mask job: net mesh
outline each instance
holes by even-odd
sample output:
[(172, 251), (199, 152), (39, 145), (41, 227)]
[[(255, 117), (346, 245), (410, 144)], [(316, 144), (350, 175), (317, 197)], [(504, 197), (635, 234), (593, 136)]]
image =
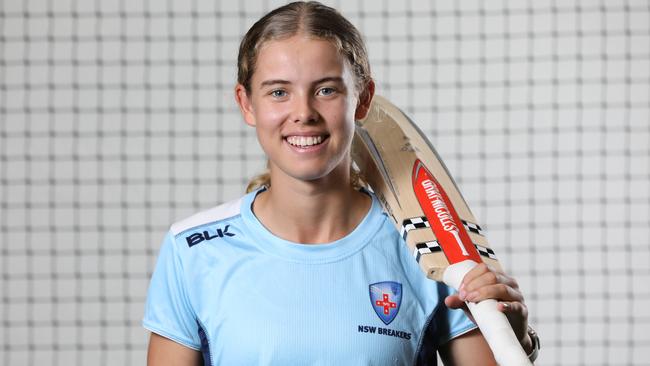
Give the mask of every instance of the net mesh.
[[(236, 53), (240, 37), (259, 16), (280, 3), (268, 1), (160, 1), (0, 0), (0, 197), (2, 325), (0, 362), (5, 365), (142, 364), (148, 335), (140, 326), (148, 281), (160, 243), (169, 224), (194, 212), (240, 196), (248, 179), (263, 168), (265, 160), (252, 130), (244, 126), (233, 99)], [(543, 344), (539, 365), (643, 365), (650, 359), (650, 115), (650, 5), (643, 0), (403, 2), (385, 1), (326, 1), (341, 10), (365, 34), (379, 91), (417, 120), (442, 155), (480, 221), (488, 228), (490, 241), (506, 267), (519, 280)]]

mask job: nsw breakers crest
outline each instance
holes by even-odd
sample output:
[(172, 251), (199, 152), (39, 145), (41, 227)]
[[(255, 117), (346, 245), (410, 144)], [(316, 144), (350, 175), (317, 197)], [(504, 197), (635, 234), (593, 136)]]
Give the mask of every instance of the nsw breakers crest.
[(370, 299), (375, 312), (385, 325), (389, 325), (395, 318), (398, 314), (402, 298), (402, 286), (400, 283), (391, 281), (386, 281), (373, 284), (369, 286)]
[[(381, 321), (387, 326), (395, 319), (399, 311), (402, 300), (402, 287), (401, 283), (390, 281), (384, 281), (369, 285), (369, 292), (371, 304), (374, 311)], [(374, 326), (375, 325), (358, 325), (358, 333), (365, 333), (376, 334), (395, 337), (405, 340), (411, 340), (412, 334), (407, 331)]]

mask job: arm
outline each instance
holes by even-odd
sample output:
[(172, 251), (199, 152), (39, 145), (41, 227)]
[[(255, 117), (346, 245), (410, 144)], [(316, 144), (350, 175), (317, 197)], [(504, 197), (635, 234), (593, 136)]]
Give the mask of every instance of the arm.
[(151, 333), (148, 350), (147, 359), (147, 366), (197, 366), (202, 364), (202, 356), (200, 352), (186, 347), (167, 338), (161, 336), (155, 333)]
[(441, 345), (439, 349), (439, 353), (444, 365), (448, 366), (461, 365), (497, 365), (487, 343), (478, 329), (472, 331), (453, 339), (446, 343)]
[(147, 361), (148, 366), (187, 365), (200, 365), (202, 357), (200, 352), (196, 351), (202, 345), (198, 332), (198, 325), (194, 311), (191, 306), (187, 288), (179, 249), (184, 247), (176, 245), (174, 236), (170, 231), (166, 236), (160, 251), (155, 270), (152, 276), (148, 291), (143, 322), (143, 327), (151, 332), (149, 342)]

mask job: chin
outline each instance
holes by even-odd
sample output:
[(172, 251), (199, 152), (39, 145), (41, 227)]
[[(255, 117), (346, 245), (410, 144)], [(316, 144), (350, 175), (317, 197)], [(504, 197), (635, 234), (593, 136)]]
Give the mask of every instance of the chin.
[(286, 174), (295, 179), (307, 182), (313, 182), (331, 177), (332, 178), (337, 175), (333, 174), (334, 169), (327, 169), (313, 170), (315, 169), (297, 170), (293, 169), (293, 171), (285, 171)]
[(279, 166), (271, 167), (276, 169), (284, 175), (300, 181), (311, 182), (326, 179), (332, 179), (339, 180), (344, 179), (345, 175), (349, 172), (349, 167), (348, 163), (345, 163), (343, 158), (344, 161), (340, 161), (336, 162), (332, 161), (328, 162), (322, 162), (310, 161), (312, 162), (302, 161), (303, 164), (289, 163), (283, 166)]
[(326, 178), (329, 174), (326, 172), (312, 172), (308, 173), (298, 174), (292, 175), (295, 179), (307, 182), (313, 182)]

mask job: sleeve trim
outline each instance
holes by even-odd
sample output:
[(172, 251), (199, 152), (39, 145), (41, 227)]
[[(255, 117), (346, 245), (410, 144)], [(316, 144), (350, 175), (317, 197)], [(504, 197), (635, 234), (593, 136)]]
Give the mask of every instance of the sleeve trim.
[(236, 217), (240, 214), (241, 198), (233, 200), (195, 214), (187, 218), (177, 222), (171, 225), (170, 230), (174, 236), (180, 235), (187, 231), (195, 229), (202, 226)]
[(145, 329), (146, 329), (153, 333), (155, 333), (161, 336), (169, 339), (186, 347), (196, 351), (201, 351), (200, 345), (196, 345), (190, 341), (177, 336), (150, 323), (144, 320), (142, 324)]

